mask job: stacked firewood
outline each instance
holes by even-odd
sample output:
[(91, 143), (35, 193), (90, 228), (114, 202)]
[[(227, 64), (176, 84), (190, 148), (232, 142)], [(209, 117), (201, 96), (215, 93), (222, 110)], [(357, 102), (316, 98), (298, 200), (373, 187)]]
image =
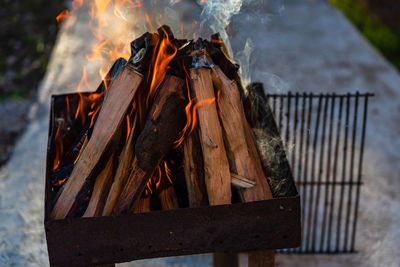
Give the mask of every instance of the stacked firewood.
[[(145, 212), (157, 209), (175, 209), (180, 207), (229, 204), (233, 202), (246, 202), (270, 199), (272, 194), (269, 183), (273, 177), (270, 164), (288, 164), (273, 155), (266, 155), (261, 150), (261, 140), (274, 142), (277, 132), (264, 131), (259, 117), (263, 110), (263, 86), (257, 85), (244, 90), (238, 74), (239, 66), (233, 63), (219, 35), (215, 34), (208, 40), (176, 40), (168, 26), (163, 26), (155, 33), (147, 33), (131, 43), (132, 56), (128, 61), (121, 59), (116, 62), (96, 92), (88, 96), (81, 95), (81, 101), (87, 101), (84, 109), (80, 103), (74, 111), (68, 106), (68, 116), (74, 118), (62, 135), (58, 134), (60, 127), (52, 136), (56, 147), (69, 147), (54, 163), (52, 176), (53, 196), (52, 219), (80, 216), (89, 217)], [(79, 133), (73, 128), (76, 121), (80, 122)], [(281, 175), (291, 175), (288, 166), (280, 166), (289, 172)], [(71, 141), (67, 136), (74, 136)]]

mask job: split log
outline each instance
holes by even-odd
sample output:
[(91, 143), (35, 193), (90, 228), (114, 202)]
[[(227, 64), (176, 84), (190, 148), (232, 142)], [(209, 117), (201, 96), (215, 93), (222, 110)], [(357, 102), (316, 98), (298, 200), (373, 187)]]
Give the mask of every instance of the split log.
[(178, 209), (179, 207), (178, 201), (176, 195), (173, 185), (170, 184), (162, 190), (160, 192), (158, 195), (158, 198), (161, 204), (163, 210), (167, 210)]
[(201, 150), (198, 130), (197, 128), (187, 137), (186, 137), (183, 143), (184, 170), (186, 183), (188, 194), (189, 202), (189, 206), (191, 207), (208, 206), (208, 200), (204, 178), (203, 159), (202, 150)]
[(225, 147), (223, 141), (222, 131), (218, 116), (211, 74), (211, 70), (206, 68), (190, 69), (190, 77), (192, 85), (193, 95), (196, 97), (197, 103), (210, 101), (208, 105), (200, 105), (197, 110), (199, 131), (203, 157), (205, 182), (208, 194), (210, 205), (231, 204), (231, 180), (228, 160), (226, 154)]
[(51, 218), (56, 219), (61, 219), (65, 218), (73, 205), (77, 196), (87, 181), (91, 179), (99, 166), (108, 154), (114, 138), (120, 128), (127, 110), (142, 80), (142, 75), (141, 75), (128, 66), (124, 66), (108, 90), (92, 134), (92, 137), (83, 151), (72, 173), (51, 214)]
[(134, 147), (138, 134), (138, 118), (136, 115), (133, 123), (132, 128), (127, 141), (121, 153), (119, 162), (114, 181), (109, 192), (104, 209), (102, 215), (107, 216), (111, 214), (113, 208), (125, 185), (130, 173), (130, 167), (132, 163), (134, 156)]
[(245, 101), (245, 108), (247, 118), (254, 131), (257, 147), (261, 157), (264, 171), (267, 177), (274, 197), (296, 196), (297, 192), (291, 170), (279, 132), (271, 110), (267, 101), (267, 100), (262, 83), (254, 83), (247, 87), (248, 95)]
[(177, 209), (180, 207), (179, 206), (175, 190), (168, 177), (169, 174), (166, 166), (162, 166), (161, 171), (160, 182), (157, 189), (157, 196), (161, 204), (161, 206), (163, 210), (168, 210)]
[(231, 165), (232, 171), (236, 173), (239, 177), (244, 177), (255, 182), (255, 186), (241, 190), (243, 200), (247, 202), (261, 200), (271, 199), (272, 195), (266, 178), (263, 171), (259, 156), (255, 148), (255, 143), (251, 135), (251, 130), (246, 119), (243, 106), (238, 88), (236, 82), (228, 79), (219, 67), (215, 66), (212, 70), (213, 83), (218, 93), (218, 106), (219, 106), (221, 122), (225, 133), (228, 155)]
[(151, 210), (151, 196), (147, 189), (142, 192), (142, 194), (134, 203), (131, 210), (131, 213), (141, 213), (150, 212)]
[(185, 124), (185, 113), (184, 111), (186, 103), (183, 80), (174, 76), (168, 76), (165, 81), (164, 85), (160, 88), (155, 98), (144, 127), (138, 138), (135, 147), (135, 157), (131, 166), (131, 170), (130, 175), (122, 192), (114, 207), (112, 214), (119, 214), (127, 211), (143, 189), (148, 180), (165, 155), (173, 148), (174, 144)]
[[(225, 132), (226, 142), (228, 145), (228, 156), (237, 174), (256, 182), (255, 186), (240, 191), (243, 201), (247, 202), (271, 199), (272, 194), (263, 170), (253, 133), (247, 121), (237, 85), (236, 81), (232, 81), (227, 78), (219, 67), (215, 66), (212, 73), (214, 85), (219, 92), (219, 105), (221, 121)], [(260, 251), (249, 253), (249, 261), (262, 263), (267, 258), (271, 259), (269, 256), (274, 254), (274, 250), (266, 251)], [(274, 258), (272, 255), (272, 261)]]
[(83, 216), (84, 217), (91, 217), (100, 216), (102, 213), (108, 192), (110, 188), (113, 181), (113, 165), (114, 157), (112, 154), (104, 168), (97, 177), (95, 181), (94, 186), (93, 192), (88, 206)]

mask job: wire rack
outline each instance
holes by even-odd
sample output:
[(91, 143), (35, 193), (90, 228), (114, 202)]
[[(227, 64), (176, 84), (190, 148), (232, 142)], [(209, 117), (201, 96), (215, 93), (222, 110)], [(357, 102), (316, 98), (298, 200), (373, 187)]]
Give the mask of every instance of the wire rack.
[(374, 95), (368, 93), (362, 94), (358, 92), (354, 94), (330, 94), (292, 93), (286, 94), (268, 94), (268, 100), (278, 125), (301, 199), (302, 213), (302, 242), (300, 247), (293, 249), (280, 250), (279, 253), (349, 253), (356, 252), (355, 246), (359, 204), (362, 181), (363, 155), (364, 150), (368, 108), (368, 99)]

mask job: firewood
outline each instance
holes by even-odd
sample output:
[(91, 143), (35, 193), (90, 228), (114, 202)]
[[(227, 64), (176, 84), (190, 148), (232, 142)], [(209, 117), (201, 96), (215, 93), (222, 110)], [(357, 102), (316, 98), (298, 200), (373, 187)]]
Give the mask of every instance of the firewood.
[(151, 210), (151, 197), (150, 193), (146, 190), (144, 190), (139, 198), (137, 198), (133, 205), (131, 209), (131, 213), (139, 213), (150, 212)]
[(213, 253), (213, 266), (216, 267), (238, 267), (239, 265), (239, 260), (238, 255), (237, 253), (233, 253), (215, 252), (217, 253)]
[(122, 192), (114, 207), (112, 214), (119, 214), (127, 211), (143, 189), (148, 180), (165, 155), (173, 148), (174, 144), (185, 124), (185, 113), (184, 111), (186, 103), (183, 80), (174, 76), (168, 76), (155, 97), (154, 101), (143, 129), (138, 138), (135, 147), (135, 157), (131, 166), (131, 170), (130, 175)]
[(170, 180), (172, 178), (167, 176), (172, 175), (168, 173), (168, 171), (167, 166), (162, 166), (161, 171), (160, 181), (158, 185), (157, 192), (157, 196), (161, 204), (161, 206), (163, 210), (168, 210), (177, 209), (180, 207), (179, 206), (176, 194), (173, 186)]
[(98, 167), (108, 154), (114, 138), (122, 124), (127, 110), (142, 80), (142, 75), (141, 75), (128, 66), (124, 66), (108, 90), (92, 134), (91, 138), (82, 153), (74, 168), (65, 188), (61, 194), (51, 214), (51, 218), (56, 219), (60, 219), (65, 218), (75, 201), (75, 199), (85, 183), (90, 180)]
[(254, 130), (254, 133), (258, 150), (262, 159), (262, 163), (264, 171), (268, 179), (274, 197), (295, 196), (297, 192), (294, 184), (291, 170), (279, 132), (271, 110), (268, 104), (262, 83), (254, 83), (247, 87), (248, 95), (245, 101), (245, 105), (246, 115), (250, 124)]
[(118, 198), (122, 191), (129, 176), (130, 172), (130, 166), (132, 162), (134, 155), (134, 146), (137, 138), (138, 132), (137, 125), (138, 127), (137, 119), (138, 119), (136, 115), (133, 123), (132, 128), (127, 141), (121, 153), (119, 162), (114, 181), (109, 192), (104, 209), (102, 215), (106, 216), (110, 215), (113, 209)]
[(202, 150), (201, 150), (198, 130), (197, 128), (187, 137), (186, 137), (183, 143), (184, 170), (187, 189), (188, 190), (189, 206), (194, 207), (204, 206), (208, 205), (208, 200), (204, 178), (203, 159)]
[(163, 210), (167, 210), (178, 209), (179, 207), (178, 201), (175, 192), (174, 188), (171, 184), (159, 192), (158, 197), (159, 199)]
[(225, 148), (223, 140), (222, 131), (218, 116), (211, 74), (211, 70), (206, 68), (195, 68), (190, 70), (190, 77), (192, 85), (193, 94), (196, 98), (197, 102), (210, 101), (208, 105), (200, 105), (197, 110), (199, 131), (200, 131), (200, 141), (202, 147), (204, 167), (204, 175), (209, 201), (211, 205), (231, 204), (231, 180), (228, 160), (226, 154)]
[(259, 250), (261, 251), (257, 251), (249, 252), (248, 262), (248, 266), (251, 267), (271, 267), (275, 266), (275, 251), (273, 250)]
[(84, 217), (93, 217), (101, 215), (103, 210), (107, 195), (113, 181), (113, 165), (114, 157), (112, 154), (104, 168), (97, 177), (95, 181), (93, 192), (88, 206), (83, 216)]
[[(272, 194), (263, 170), (253, 133), (246, 119), (245, 114), (236, 81), (232, 81), (227, 78), (218, 66), (214, 66), (212, 71), (214, 85), (219, 92), (219, 100), (220, 116), (226, 135), (226, 139), (228, 146), (228, 156), (238, 175), (254, 180), (256, 184), (253, 187), (240, 190), (242, 200), (246, 202), (272, 199)], [(259, 251), (248, 254), (252, 262), (262, 262), (264, 256), (266, 259), (273, 251)]]
[(244, 177), (255, 182), (255, 186), (241, 190), (242, 196), (246, 202), (252, 201), (263, 200), (273, 198), (268, 185), (267, 180), (263, 172), (258, 153), (254, 150), (255, 144), (253, 139), (250, 135), (249, 126), (246, 119), (243, 106), (237, 86), (236, 82), (228, 79), (219, 67), (215, 66), (212, 70), (212, 76), (214, 85), (218, 93), (218, 105), (220, 112), (221, 121), (225, 134), (229, 161), (234, 172), (240, 177)]

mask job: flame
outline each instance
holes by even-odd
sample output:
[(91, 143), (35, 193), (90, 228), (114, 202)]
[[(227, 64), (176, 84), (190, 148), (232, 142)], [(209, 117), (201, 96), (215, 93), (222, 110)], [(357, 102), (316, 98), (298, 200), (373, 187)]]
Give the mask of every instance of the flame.
[(172, 185), (173, 183), (171, 177), (172, 176), (172, 172), (169, 168), (166, 161), (164, 161), (164, 167), (166, 176), (168, 180)]
[(147, 99), (147, 106), (152, 98), (153, 98), (156, 91), (163, 81), (167, 72), (169, 63), (175, 56), (177, 52), (177, 47), (170, 42), (169, 37), (167, 33), (164, 28), (160, 28), (163, 30), (166, 37), (162, 39), (159, 47), (157, 56), (154, 65), (152, 78), (150, 88)]
[(130, 120), (130, 116), (128, 115), (126, 116), (127, 126), (127, 130), (126, 141), (128, 140), (131, 130)]
[(60, 23), (67, 18), (68, 18), (70, 14), (69, 10), (65, 9), (66, 10), (62, 10), (56, 18), (57, 22)]
[(61, 126), (58, 126), (56, 133), (54, 137), (54, 144), (58, 144), (56, 146), (55, 157), (53, 163), (53, 171), (57, 169), (60, 165), (63, 155), (63, 146), (61, 130)]
[(80, 157), (81, 154), (86, 144), (87, 140), (87, 136), (86, 135), (82, 146), (79, 152), (77, 157), (74, 162), (74, 166), (75, 165)]
[[(195, 98), (192, 98), (190, 92), (190, 76), (183, 62), (182, 61), (182, 66), (185, 73), (185, 78), (188, 97), (189, 101), (186, 107), (185, 106), (185, 111), (187, 120), (186, 124), (182, 131), (180, 132), (180, 136), (177, 141), (174, 142), (174, 148), (176, 148), (180, 146), (184, 140), (185, 136), (189, 136), (192, 133), (196, 126), (197, 122), (197, 109), (201, 106), (205, 105), (209, 106), (210, 105), (217, 99), (213, 98), (203, 100), (196, 103), (196, 102)], [(219, 99), (219, 90), (218, 92), (218, 101)]]

